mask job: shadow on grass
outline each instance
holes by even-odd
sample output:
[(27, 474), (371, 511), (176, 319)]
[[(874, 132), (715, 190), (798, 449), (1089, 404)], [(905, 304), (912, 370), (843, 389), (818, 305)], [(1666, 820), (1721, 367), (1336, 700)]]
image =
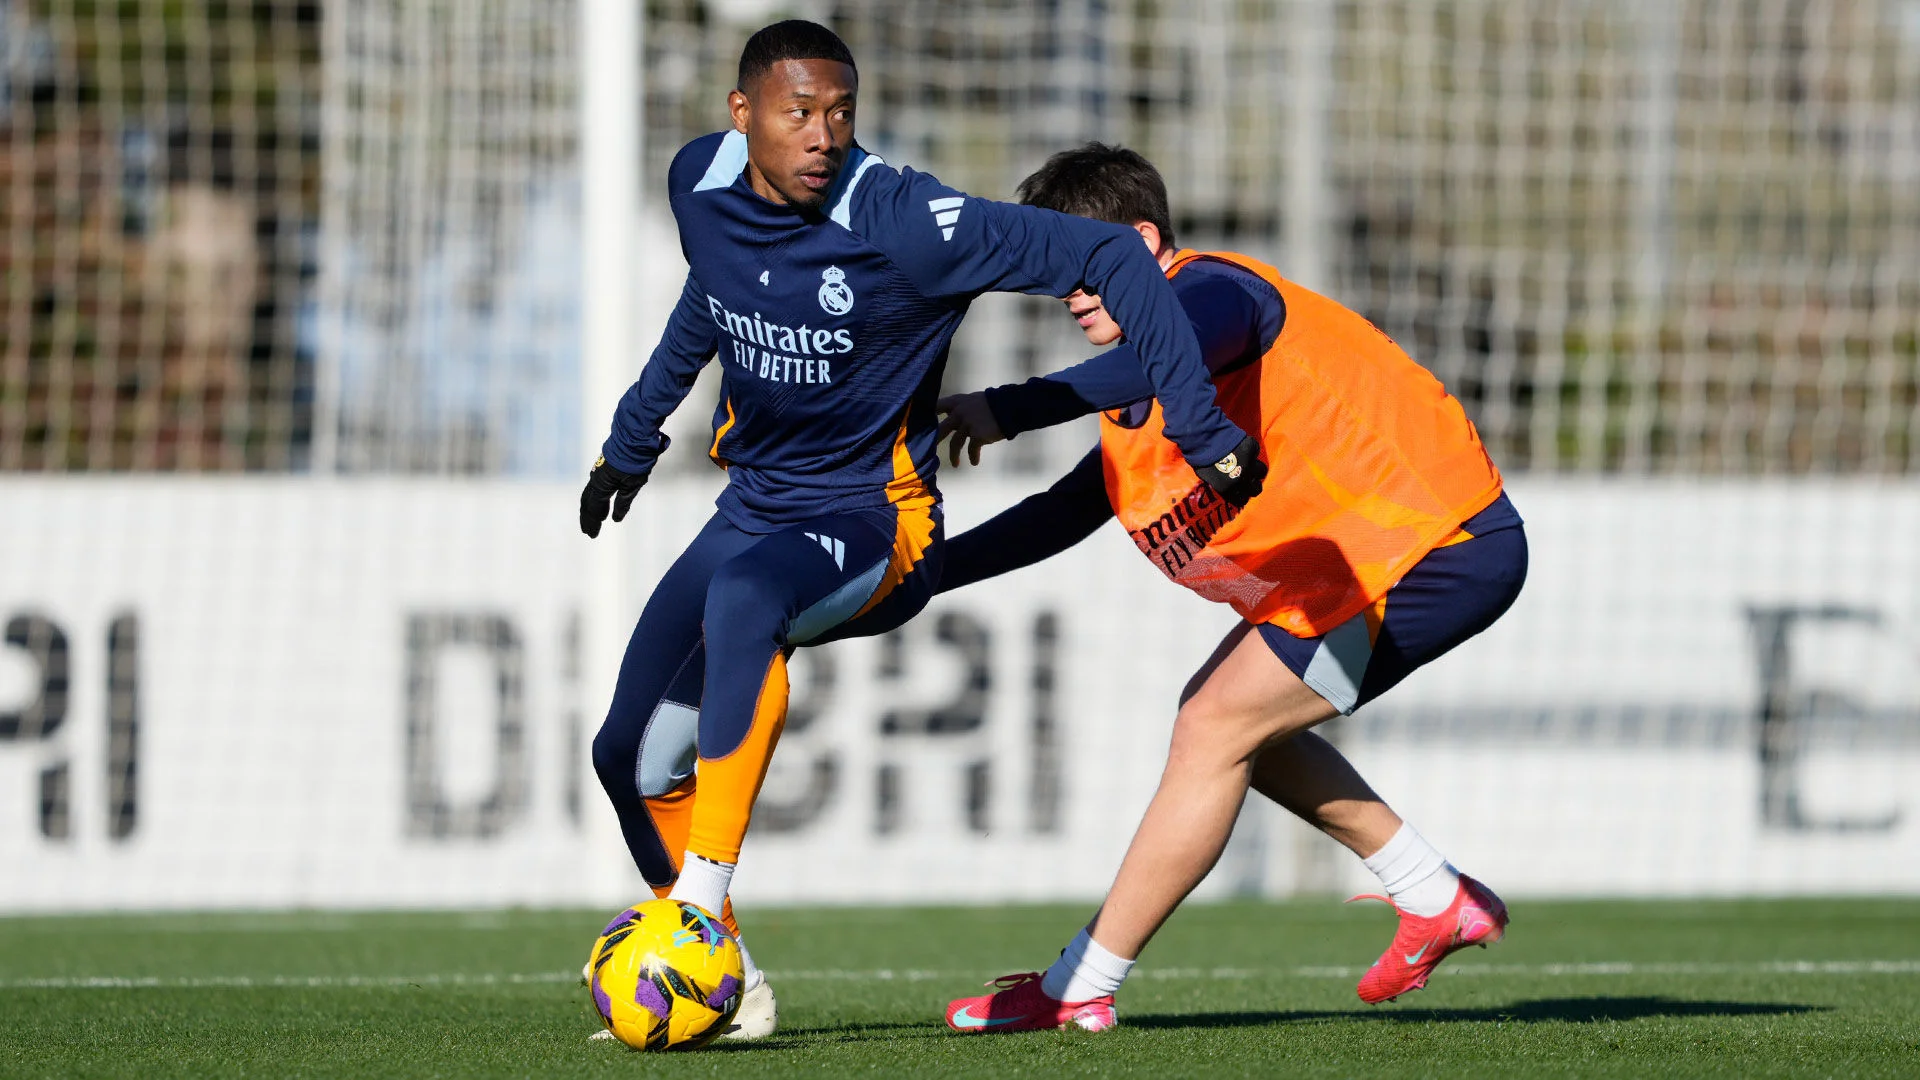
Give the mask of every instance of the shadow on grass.
[[(1527, 1023), (1550, 1022), (1594, 1023), (1668, 1017), (1788, 1015), (1831, 1011), (1828, 1007), (1785, 1003), (1703, 1001), (1656, 997), (1593, 997), (1548, 999), (1484, 1008), (1265, 1011), (1180, 1015), (1126, 1015), (1122, 1027), (1142, 1030), (1215, 1029), (1356, 1021), (1378, 1023)], [(910, 1040), (959, 1038), (936, 1021), (905, 1023), (846, 1024), (829, 1027), (784, 1029), (774, 1037), (746, 1042), (720, 1040), (707, 1045), (701, 1052), (746, 1053), (789, 1051), (803, 1047)]]
[(1828, 1007), (1781, 1003), (1688, 1000), (1654, 996), (1544, 999), (1483, 1008), (1418, 1008), (1340, 1011), (1243, 1012), (1188, 1015), (1136, 1015), (1125, 1018), (1124, 1025), (1143, 1029), (1225, 1028), (1340, 1021), (1358, 1021), (1387, 1023), (1538, 1022), (1596, 1023), (1662, 1017), (1785, 1015), (1830, 1011)]
[(718, 1040), (703, 1047), (701, 1052), (719, 1051), (736, 1053), (789, 1050), (804, 1046), (816, 1047), (833, 1044), (945, 1038), (953, 1034), (937, 1021), (926, 1022), (898, 1023), (849, 1024), (813, 1028), (782, 1028), (777, 1035), (758, 1040), (744, 1041)]

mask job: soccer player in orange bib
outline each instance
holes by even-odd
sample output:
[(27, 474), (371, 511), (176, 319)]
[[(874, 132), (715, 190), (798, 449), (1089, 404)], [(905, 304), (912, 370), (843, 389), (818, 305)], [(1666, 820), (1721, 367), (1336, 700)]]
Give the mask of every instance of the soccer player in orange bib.
[[(1158, 259), (1199, 338), (1223, 412), (1243, 430), (1256, 433), (1267, 472), (1264, 494), (1235, 507), (1198, 482), (1162, 431), (1161, 410), (1126, 344), (1061, 373), (941, 401), (952, 458), (1021, 432), (1099, 411), (1102, 444), (1050, 489), (949, 541), (942, 592), (1055, 555), (1117, 516), (1147, 560), (1170, 578), (1243, 617), (1184, 689), (1162, 778), (1101, 909), (1047, 971), (997, 979), (997, 993), (952, 1001), (945, 1018), (959, 1032), (1014, 1031), (1070, 1025), (1101, 1031), (1117, 1021), (1113, 996), (1149, 939), (1217, 862), (1250, 786), (1348, 847), (1375, 873), (1400, 922), (1392, 944), (1360, 980), (1359, 997), (1376, 1004), (1423, 986), (1438, 963), (1456, 949), (1499, 941), (1509, 920), (1503, 902), (1486, 886), (1463, 874), (1380, 799), (1338, 750), (1308, 729), (1374, 699), (1419, 667), (1492, 624), (1518, 596), (1527, 568), (1526, 536), (1495, 467), (1456, 398), (1365, 318), (1241, 254), (1176, 249), (1163, 180), (1140, 154), (1095, 143), (1056, 155), (1019, 187), (1022, 202), (1133, 227)], [(1111, 345), (1123, 336), (1097, 297), (1081, 291), (1064, 300), (1092, 344)]]

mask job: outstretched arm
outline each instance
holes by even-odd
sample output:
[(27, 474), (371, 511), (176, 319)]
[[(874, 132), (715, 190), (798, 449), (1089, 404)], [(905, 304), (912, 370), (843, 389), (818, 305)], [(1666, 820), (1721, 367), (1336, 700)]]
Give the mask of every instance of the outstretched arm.
[[(1086, 415), (1130, 405), (1154, 395), (1137, 350), (1130, 342), (1070, 367), (1017, 384), (986, 389), (986, 400), (1003, 435), (1008, 439), (1029, 430), (1060, 424)], [(1276, 296), (1264, 307), (1242, 287), (1221, 277), (1188, 274), (1173, 283), (1178, 301), (1195, 333), (1209, 377), (1231, 371), (1257, 360), (1278, 334), (1285, 313)]]
[[(1153, 391), (1133, 346), (1124, 344), (1071, 367), (1014, 384), (943, 398), (937, 407), (945, 414), (937, 437), (955, 435), (950, 456), (956, 466), (963, 448), (977, 465), (980, 447), (1030, 430), (1065, 423), (1082, 416), (1135, 404), (1152, 396)], [(1278, 334), (1285, 315), (1276, 293), (1264, 306), (1240, 286), (1217, 276), (1188, 275), (1174, 281), (1176, 296), (1196, 335), (1209, 375), (1223, 374), (1257, 360)]]
[(706, 296), (690, 273), (660, 341), (637, 380), (619, 402), (600, 459), (594, 464), (580, 498), (579, 521), (583, 534), (596, 538), (610, 512), (615, 522), (623, 520), (635, 496), (647, 480), (658, 457), (669, 445), (660, 425), (687, 395), (701, 370), (716, 351), (717, 332), (707, 309)]
[(945, 565), (938, 591), (946, 592), (1041, 561), (1066, 550), (1086, 538), (1113, 515), (1105, 490), (1101, 452), (1097, 446), (1047, 491), (1029, 497), (981, 525), (953, 537), (946, 544)]
[(663, 422), (686, 397), (701, 370), (717, 350), (717, 334), (703, 289), (689, 272), (681, 296), (658, 343), (639, 376), (620, 401), (613, 416), (611, 432), (601, 451), (606, 462), (624, 473), (643, 476), (649, 473), (667, 443), (660, 429)]
[(1165, 416), (1167, 432), (1189, 463), (1212, 483), (1225, 483), (1208, 474), (1250, 441), (1218, 408), (1193, 333), (1156, 261), (1130, 228), (1030, 207), (969, 198), (924, 175), (904, 169), (894, 182), (881, 186), (853, 212), (853, 229), (884, 248), (924, 295), (961, 302), (988, 291), (1024, 292), (1063, 297), (1080, 287), (1097, 294), (1131, 341)]

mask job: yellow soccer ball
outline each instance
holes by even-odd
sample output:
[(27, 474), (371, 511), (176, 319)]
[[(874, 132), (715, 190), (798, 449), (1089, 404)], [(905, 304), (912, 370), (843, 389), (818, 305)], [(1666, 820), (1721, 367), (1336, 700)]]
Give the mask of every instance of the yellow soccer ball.
[(744, 974), (739, 946), (720, 920), (696, 905), (662, 898), (629, 907), (609, 923), (595, 942), (589, 959), (589, 987), (596, 1012), (612, 1035), (636, 1050), (695, 1049), (726, 1031), (741, 1003)]

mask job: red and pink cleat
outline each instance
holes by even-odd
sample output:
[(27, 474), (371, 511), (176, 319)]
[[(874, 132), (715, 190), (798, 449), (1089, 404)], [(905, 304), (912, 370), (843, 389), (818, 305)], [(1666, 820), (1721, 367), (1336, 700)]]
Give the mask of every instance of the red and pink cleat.
[(1061, 1002), (1047, 996), (1042, 989), (1042, 975), (1034, 972), (999, 977), (988, 985), (1000, 988), (988, 995), (958, 999), (950, 1002), (946, 1011), (946, 1024), (957, 1032), (1011, 1032), (1063, 1028), (1074, 1025), (1091, 1032), (1103, 1031), (1115, 1025), (1117, 1018), (1113, 995), (1108, 995), (1082, 1002)]
[[(1438, 916), (1422, 917), (1399, 910), (1399, 925), (1391, 946), (1364, 975), (1357, 988), (1360, 999), (1376, 1005), (1425, 986), (1430, 975), (1442, 960), (1460, 948), (1477, 945), (1483, 948), (1502, 939), (1509, 921), (1505, 905), (1488, 887), (1463, 874), (1452, 904)], [(1393, 904), (1389, 897), (1367, 894), (1351, 900), (1376, 899)]]

